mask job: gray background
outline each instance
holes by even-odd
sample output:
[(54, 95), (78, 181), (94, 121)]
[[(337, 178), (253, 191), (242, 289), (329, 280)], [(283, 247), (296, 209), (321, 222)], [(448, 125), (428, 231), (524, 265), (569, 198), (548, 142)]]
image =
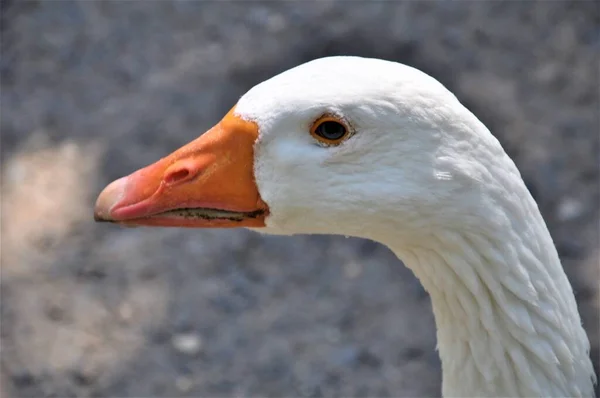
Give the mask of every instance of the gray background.
[(223, 115), (249, 87), (279, 72), (308, 60), (327, 55), (348, 54), (386, 58), (416, 66), (438, 78), (487, 124), (519, 166), (547, 221), (575, 291), (598, 366), (598, 225), (599, 179), (598, 56), (600, 37), (598, 3), (592, 2), (320, 2), (253, 3), (231, 2), (133, 2), (2, 1), (1, 113), (2, 192), (1, 397), (82, 396), (439, 396), (441, 376), (429, 299), (414, 277), (387, 249), (373, 242), (339, 237), (264, 237), (244, 231), (214, 231), (163, 229), (127, 229), (92, 223), (92, 202), (104, 184), (154, 161), (202, 133)]

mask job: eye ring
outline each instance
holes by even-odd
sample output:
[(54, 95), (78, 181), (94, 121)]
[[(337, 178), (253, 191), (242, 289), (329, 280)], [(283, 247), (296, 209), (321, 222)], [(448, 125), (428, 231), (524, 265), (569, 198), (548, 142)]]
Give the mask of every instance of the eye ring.
[(311, 127), (310, 132), (313, 137), (321, 143), (328, 146), (333, 145), (338, 145), (350, 135), (350, 131), (345, 122), (338, 117), (330, 115), (323, 115), (316, 120)]

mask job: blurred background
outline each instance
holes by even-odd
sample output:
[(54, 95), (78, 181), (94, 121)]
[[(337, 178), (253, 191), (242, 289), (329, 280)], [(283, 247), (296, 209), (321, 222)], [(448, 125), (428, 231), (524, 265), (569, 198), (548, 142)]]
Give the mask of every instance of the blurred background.
[(599, 86), (600, 12), (596, 1), (511, 2), (425, 1), (397, 2), (218, 2), (2, 1), (1, 20), (1, 239), (1, 357), (0, 390), (2, 397), (94, 396), (132, 397), (137, 396), (439, 396), (441, 375), (429, 298), (412, 275), (386, 248), (369, 241), (339, 237), (267, 237), (240, 230), (127, 229), (92, 223), (92, 201), (106, 183), (151, 163), (202, 133), (220, 119), (246, 90), (270, 76), (317, 57), (344, 54), (384, 58), (416, 66), (440, 80), (489, 127), (517, 163), (548, 224), (576, 294), (598, 370), (599, 278)]

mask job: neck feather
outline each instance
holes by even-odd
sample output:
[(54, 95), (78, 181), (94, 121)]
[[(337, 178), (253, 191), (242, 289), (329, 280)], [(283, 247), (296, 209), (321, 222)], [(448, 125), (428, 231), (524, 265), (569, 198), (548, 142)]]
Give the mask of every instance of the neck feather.
[(582, 327), (573, 293), (562, 267), (548, 231), (537, 209), (532, 214), (524, 223), (522, 230), (504, 229), (482, 234), (453, 231), (438, 232), (423, 241), (428, 243), (422, 246), (389, 245), (421, 281), (431, 297), (437, 328), (438, 347), (443, 367), (443, 396), (593, 396), (593, 372), (589, 354), (589, 342)]

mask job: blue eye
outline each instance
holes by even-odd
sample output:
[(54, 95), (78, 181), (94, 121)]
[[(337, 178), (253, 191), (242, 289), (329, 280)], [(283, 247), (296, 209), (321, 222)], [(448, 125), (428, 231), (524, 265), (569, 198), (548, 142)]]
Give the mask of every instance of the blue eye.
[(336, 144), (340, 142), (344, 138), (348, 135), (348, 130), (345, 125), (336, 119), (335, 118), (326, 116), (319, 119), (315, 122), (311, 130), (311, 134), (317, 139), (327, 144)]

